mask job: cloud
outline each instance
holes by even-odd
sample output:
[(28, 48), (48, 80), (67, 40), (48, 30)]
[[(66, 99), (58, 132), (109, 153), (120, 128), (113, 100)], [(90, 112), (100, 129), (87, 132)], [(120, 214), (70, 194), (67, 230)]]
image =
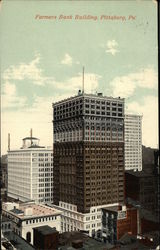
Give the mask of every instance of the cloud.
[[(70, 95), (74, 95), (79, 91), (77, 90), (82, 89), (82, 73), (78, 73), (78, 74), (64, 81), (56, 81), (54, 77), (49, 77), (44, 75), (44, 73), (40, 67), (39, 66), (40, 59), (40, 55), (36, 55), (34, 59), (30, 62), (28, 64), (22, 63), (18, 65), (13, 65), (6, 69), (3, 74), (4, 84), (4, 90), (5, 92), (2, 98), (3, 98), (3, 103), (2, 107), (5, 108), (15, 107), (19, 108), (23, 107), (26, 103), (27, 98), (27, 94), (26, 92), (26, 97), (18, 97), (16, 91), (16, 86), (14, 83), (14, 81), (17, 85), (19, 81), (22, 81), (25, 85), (25, 79), (29, 79), (31, 83), (41, 85), (43, 86), (50, 85), (49, 87), (53, 89), (53, 91), (59, 91), (60, 94), (63, 90), (63, 93)], [(95, 92), (98, 87), (98, 80), (102, 77), (98, 75), (93, 73), (87, 73), (84, 75), (85, 83), (85, 91), (91, 93)], [(6, 87), (6, 92), (5, 90)], [(12, 91), (11, 93), (9, 92)]]
[(22, 63), (18, 65), (13, 65), (6, 69), (3, 75), (3, 79), (6, 80), (13, 80), (20, 81), (26, 79), (27, 79), (31, 80), (33, 84), (39, 85), (43, 85), (47, 83), (48, 81), (51, 82), (54, 78), (45, 77), (43, 76), (43, 72), (41, 68), (39, 66), (40, 59), (40, 55), (38, 53), (33, 60), (29, 63)]
[(53, 123), (52, 125), (53, 116), (52, 103), (65, 99), (71, 95), (65, 94), (60, 95), (56, 94), (55, 96), (51, 97), (46, 97), (34, 96), (34, 104), (30, 107), (26, 107), (25, 110), (17, 109), (14, 112), (9, 110), (7, 112), (6, 110), (1, 112), (1, 136), (2, 134), (1, 146), (2, 154), (5, 154), (7, 151), (7, 137), (9, 132), (11, 135), (11, 149), (19, 149), (22, 145), (22, 138), (29, 136), (30, 130), (32, 127), (33, 131), (33, 136), (40, 138), (40, 145), (45, 146), (51, 146), (52, 148), (53, 142)]
[(152, 0), (153, 3), (157, 5), (158, 4), (158, 0)]
[(7, 136), (9, 132), (11, 135), (11, 149), (17, 149), (21, 147), (22, 146), (21, 139), (29, 135), (30, 128), (34, 129), (33, 130), (33, 134), (34, 136), (39, 138), (40, 139), (40, 143), (41, 145), (52, 146), (52, 130), (53, 132), (52, 123), (53, 118), (52, 115), (52, 98), (48, 98), (35, 97), (35, 101), (33, 107), (25, 109), (25, 112), (21, 110), (17, 110), (13, 112), (11, 111), (6, 111), (1, 113), (1, 121), (2, 141), (1, 146), (2, 154), (6, 153), (7, 149)]
[(117, 52), (119, 52), (118, 48), (117, 50), (118, 44), (115, 40), (108, 40), (106, 46), (106, 50), (105, 51), (106, 53), (110, 53), (114, 56)]
[[(25, 136), (29, 134), (30, 128), (33, 128), (33, 135), (41, 139), (41, 145), (45, 145), (52, 146), (52, 135), (53, 131), (52, 124), (53, 114), (52, 107), (52, 103), (65, 99), (78, 93), (74, 92), (79, 90), (77, 89), (82, 89), (82, 74), (79, 74), (69, 79), (65, 82), (54, 82), (54, 86), (57, 90), (55, 93), (53, 91), (53, 97), (44, 97), (34, 96), (34, 102), (31, 108), (25, 106), (25, 112), (19, 109), (12, 111), (2, 111), (2, 123), (1, 121), (2, 129), (2, 154), (6, 153), (7, 149), (7, 136), (9, 132), (11, 135), (11, 149), (20, 148), (21, 146), (21, 139), (25, 137)], [(86, 73), (84, 77), (85, 85), (85, 92), (94, 92), (98, 87), (98, 80), (102, 77), (93, 73)], [(15, 88), (11, 83), (12, 86), (5, 86), (7, 92), (15, 96), (16, 93)], [(63, 90), (63, 94), (58, 94), (62, 92), (58, 90)], [(16, 98), (17, 102), (19, 99), (17, 96)], [(20, 105), (17, 103), (17, 107)]]
[[(79, 73), (79, 74), (63, 82), (54, 82), (53, 84), (56, 89), (65, 90), (63, 91), (68, 91), (70, 94), (72, 89), (74, 93), (80, 89), (82, 89), (82, 73)], [(91, 93), (95, 92), (98, 88), (98, 82), (101, 77), (102, 76), (92, 73), (85, 73), (84, 78), (84, 88), (85, 92)]]
[(110, 83), (110, 85), (112, 89), (112, 94), (115, 98), (116, 96), (127, 97), (132, 96), (136, 89), (137, 88), (156, 89), (158, 85), (158, 81), (157, 72), (151, 67), (147, 67), (149, 68), (142, 69), (138, 72), (127, 74), (129, 75), (114, 78)]
[(131, 114), (138, 114), (143, 116), (142, 119), (142, 141), (143, 145), (150, 147), (157, 148), (158, 142), (158, 98), (153, 96), (146, 96), (143, 101), (143, 104), (141, 104), (137, 102), (131, 102), (127, 104), (127, 106), (126, 113)]
[(71, 57), (67, 52), (61, 62), (61, 64), (64, 64), (70, 66), (72, 65), (73, 61), (72, 57)]
[(16, 88), (15, 84), (11, 83), (7, 81), (4, 86), (3, 88), (3, 92), (1, 96), (1, 100), (2, 108), (11, 108), (16, 107), (21, 108), (25, 106), (26, 104), (26, 99), (27, 101), (26, 97), (21, 97), (17, 96), (16, 89)]

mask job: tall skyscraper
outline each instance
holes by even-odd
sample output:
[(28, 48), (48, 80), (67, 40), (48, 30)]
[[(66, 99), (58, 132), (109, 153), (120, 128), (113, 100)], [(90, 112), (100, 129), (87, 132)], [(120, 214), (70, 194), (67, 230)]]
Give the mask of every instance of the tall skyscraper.
[(125, 130), (124, 128), (125, 134), (125, 169), (128, 170), (136, 170), (141, 171), (142, 169), (142, 116), (138, 115), (126, 114), (125, 117)]
[(103, 96), (101, 92), (96, 95), (82, 93), (79, 91), (78, 95), (58, 102), (53, 104), (53, 120), (54, 142), (54, 185), (53, 194), (54, 204), (61, 207), (64, 211), (65, 216), (62, 219), (62, 231), (83, 230), (88, 230), (92, 234), (97, 230), (101, 228), (101, 219), (100, 208), (110, 204), (117, 204), (124, 201), (124, 99)]
[(8, 196), (23, 201), (34, 200), (38, 203), (51, 203), (53, 200), (53, 154), (52, 150), (44, 147), (39, 146), (39, 139), (32, 137), (27, 137), (23, 139), (23, 145), (21, 149), (8, 151)]

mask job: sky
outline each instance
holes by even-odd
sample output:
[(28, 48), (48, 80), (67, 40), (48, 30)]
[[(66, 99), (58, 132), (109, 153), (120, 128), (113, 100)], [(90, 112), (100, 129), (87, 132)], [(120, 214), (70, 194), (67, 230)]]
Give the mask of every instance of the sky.
[(158, 144), (158, 68), (157, 21), (157, 3), (153, 0), (149, 0), (85, 1), (52, 1), (34, 0), (26, 1), (4, 0), (1, 4), (0, 28), (1, 78), (1, 154), (6, 154), (8, 146), (8, 132), (11, 137), (11, 149), (21, 148), (22, 138), (30, 135), (30, 129), (32, 128), (34, 136), (39, 138), (41, 145), (52, 146), (53, 139), (52, 116), (52, 103), (65, 98), (76, 95), (82, 87), (82, 68), (85, 67), (84, 83), (85, 82), (85, 93), (103, 92), (104, 95), (125, 98), (125, 112), (142, 115), (142, 142), (144, 146), (157, 148)]

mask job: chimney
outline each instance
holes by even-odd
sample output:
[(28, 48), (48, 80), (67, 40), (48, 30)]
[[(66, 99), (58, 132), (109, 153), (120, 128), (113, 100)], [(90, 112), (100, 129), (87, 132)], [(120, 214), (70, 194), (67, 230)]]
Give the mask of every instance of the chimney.
[(31, 143), (31, 147), (33, 143), (32, 140), (32, 129), (31, 127), (30, 131)]
[(8, 133), (8, 151), (10, 151), (10, 133)]

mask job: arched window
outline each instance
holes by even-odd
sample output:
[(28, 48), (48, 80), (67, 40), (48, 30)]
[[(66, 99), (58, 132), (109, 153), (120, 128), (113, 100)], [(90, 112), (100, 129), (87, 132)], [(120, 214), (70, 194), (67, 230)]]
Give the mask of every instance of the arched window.
[(26, 235), (26, 239), (30, 244), (31, 240), (31, 233), (29, 232), (28, 231)]

